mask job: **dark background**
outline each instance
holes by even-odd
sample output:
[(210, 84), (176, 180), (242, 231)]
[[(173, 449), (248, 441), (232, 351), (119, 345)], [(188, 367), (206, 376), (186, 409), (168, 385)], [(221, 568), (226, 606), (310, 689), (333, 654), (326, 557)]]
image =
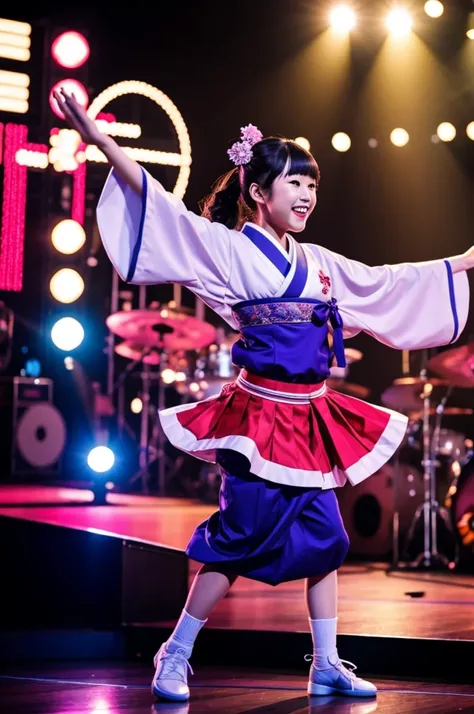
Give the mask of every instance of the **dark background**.
[[(265, 135), (306, 136), (322, 173), (318, 205), (303, 238), (372, 265), (448, 257), (465, 251), (472, 243), (474, 143), (465, 136), (465, 125), (474, 119), (474, 43), (465, 39), (466, 16), (474, 9), (473, 2), (449, 2), (441, 19), (432, 20), (423, 13), (423, 2), (411, 2), (416, 24), (416, 38), (389, 52), (383, 22), (386, 6), (379, 2), (358, 2), (359, 25), (348, 46), (331, 42), (324, 31), (330, 3), (299, 0), (183, 1), (108, 5), (106, 9), (90, 3), (12, 5), (8, 17), (32, 23), (33, 53), (27, 70), (32, 76), (31, 110), (28, 115), (0, 115), (0, 121), (28, 122), (30, 140), (47, 143), (44, 101), (44, 39), (47, 28), (85, 30), (91, 46), (88, 83), (92, 99), (107, 86), (127, 78), (149, 82), (169, 96), (181, 111), (190, 133), (193, 162), (185, 202), (194, 211), (219, 174), (231, 169), (226, 152), (244, 124), (255, 123)], [(42, 362), (44, 376), (53, 376), (58, 397), (73, 405), (73, 443), (81, 443), (75, 429), (88, 428), (62, 364), (63, 355), (51, 348), (48, 329), (61, 310), (49, 299), (48, 281), (59, 260), (51, 248), (44, 217), (44, 174), (29, 172), (25, 286), (20, 294), (4, 293), (1, 297), (16, 313), (15, 351), (10, 371), (17, 374), (24, 359), (24, 346)], [(99, 247), (97, 268), (84, 268), (86, 294), (66, 312), (83, 316), (87, 337), (76, 353), (89, 379), (105, 380), (104, 320), (109, 312), (111, 266)], [(363, 350), (364, 359), (351, 368), (350, 380), (371, 387), (371, 399), (378, 403), (381, 392), (402, 374), (401, 355), (361, 334), (346, 345)], [(121, 121), (138, 121), (145, 129), (137, 145), (178, 150), (171, 121), (148, 100), (125, 98), (108, 105)], [(88, 243), (83, 257), (98, 246), (92, 215), (108, 168), (96, 165), (88, 169)], [(440, 121), (452, 121), (459, 133), (452, 144), (435, 144), (430, 139)], [(353, 142), (349, 153), (337, 153), (329, 142), (335, 131), (347, 131)], [(389, 142), (390, 131), (399, 125), (409, 131), (410, 143), (398, 149)], [(177, 171), (147, 164), (149, 170), (172, 190)], [(450, 403), (467, 407), (472, 401), (470, 390), (456, 390)], [(149, 299), (170, 299), (170, 286), (150, 288)], [(471, 317), (459, 345), (472, 338), (474, 322)], [(427, 355), (412, 354), (414, 374)], [(368, 147), (369, 137), (379, 140), (376, 150)]]

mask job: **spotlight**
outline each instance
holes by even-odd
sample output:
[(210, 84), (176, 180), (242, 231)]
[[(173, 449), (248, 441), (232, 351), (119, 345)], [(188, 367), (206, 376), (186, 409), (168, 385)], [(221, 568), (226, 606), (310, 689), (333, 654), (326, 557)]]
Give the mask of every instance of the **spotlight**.
[(68, 304), (77, 300), (82, 294), (84, 290), (84, 281), (78, 272), (69, 268), (62, 268), (54, 274), (50, 281), (50, 291), (53, 297), (59, 302)]
[(96, 473), (104, 473), (110, 471), (115, 462), (115, 456), (113, 451), (108, 446), (96, 446), (89, 453), (87, 459), (88, 466)]
[(348, 151), (351, 145), (351, 139), (346, 133), (342, 132), (338, 132), (333, 136), (331, 141), (332, 145), (335, 150), (340, 152), (344, 152)]
[(467, 38), (471, 40), (474, 40), (474, 12), (470, 12), (468, 16), (468, 21), (466, 33)]
[(330, 18), (330, 23), (336, 32), (341, 33), (348, 33), (356, 26), (356, 19), (354, 11), (349, 6), (341, 5), (336, 7), (331, 11)]
[(405, 37), (410, 33), (412, 26), (412, 19), (409, 13), (404, 8), (393, 8), (387, 18), (387, 26), (391, 34), (396, 37)]
[(90, 55), (90, 47), (85, 37), (80, 33), (73, 31), (67, 31), (59, 35), (53, 42), (51, 51), (56, 63), (65, 68), (75, 69), (83, 65)]
[(474, 121), (473, 121), (469, 123), (466, 128), (466, 133), (469, 139), (473, 140), (474, 142)]
[(456, 130), (454, 126), (449, 122), (443, 122), (438, 126), (437, 130), (437, 134), (441, 141), (448, 142), (452, 141), (456, 135)]
[(75, 318), (69, 317), (62, 317), (54, 325), (51, 331), (51, 338), (56, 347), (64, 351), (71, 351), (78, 347), (82, 342), (84, 338), (84, 330), (81, 324)]
[(64, 219), (57, 224), (53, 229), (51, 234), (51, 238), (54, 248), (63, 254), (70, 255), (78, 251), (85, 243), (86, 237), (84, 229), (80, 223), (72, 219)]
[(438, 0), (428, 0), (424, 6), (425, 13), (432, 18), (438, 18), (442, 15), (444, 11), (444, 7), (442, 3)]
[(405, 146), (409, 140), (409, 134), (405, 129), (401, 128), (396, 128), (391, 132), (390, 137), (391, 142), (396, 146), (399, 147)]
[(131, 402), (130, 406), (132, 413), (137, 414), (141, 413), (141, 412), (143, 408), (143, 404), (141, 398), (137, 397), (135, 397)]
[(310, 151), (310, 142), (304, 137), (298, 137), (293, 141), (307, 151)]

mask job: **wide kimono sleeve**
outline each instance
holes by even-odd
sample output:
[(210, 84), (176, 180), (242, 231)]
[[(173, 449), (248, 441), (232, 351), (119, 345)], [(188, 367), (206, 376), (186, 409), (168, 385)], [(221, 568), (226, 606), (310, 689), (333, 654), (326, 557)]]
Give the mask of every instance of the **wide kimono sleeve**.
[(202, 296), (210, 297), (212, 302), (222, 303), (229, 278), (231, 265), (230, 237), (232, 232), (220, 223), (213, 223), (189, 211), (180, 199), (167, 191), (142, 168), (142, 195), (140, 196), (123, 181), (116, 171), (111, 169), (97, 206), (97, 221), (104, 248), (116, 270), (124, 281), (135, 284), (177, 283), (185, 286)]
[(424, 349), (448, 344), (456, 341), (465, 327), (469, 310), (469, 285), (466, 272), (453, 273), (449, 260), (442, 260), (371, 267), (318, 246), (311, 246), (323, 270), (331, 279), (332, 297), (336, 299), (344, 325), (343, 332), (345, 337), (351, 337), (362, 330), (383, 343), (397, 349)]

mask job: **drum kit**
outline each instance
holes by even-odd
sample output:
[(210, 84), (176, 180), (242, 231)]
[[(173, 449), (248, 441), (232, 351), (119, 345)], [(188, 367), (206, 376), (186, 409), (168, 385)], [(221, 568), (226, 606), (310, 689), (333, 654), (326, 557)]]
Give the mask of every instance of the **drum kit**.
[[(395, 502), (393, 517), (393, 568), (400, 568), (399, 538), (404, 509), (407, 513), (407, 497), (422, 496), (407, 530), (402, 558), (406, 568), (431, 570), (455, 568), (461, 560), (460, 545), (468, 542), (470, 536), (462, 537), (460, 522), (468, 523), (474, 542), (474, 516), (466, 521), (467, 508), (460, 515), (459, 510), (460, 495), (474, 512), (474, 483), (469, 465), (473, 455), (473, 442), (466, 437), (473, 411), (471, 407), (447, 405), (454, 391), (474, 388), (474, 343), (466, 346), (448, 349), (428, 359), (423, 352), (424, 366), (418, 377), (407, 376), (397, 379), (381, 396), (382, 403), (387, 407), (406, 414), (410, 420), (406, 439), (396, 455), (394, 472)], [(435, 373), (436, 377), (428, 377), (428, 371)], [(461, 402), (461, 393), (455, 391)], [(441, 552), (441, 540), (445, 552)]]
[[(412, 567), (429, 569), (453, 567), (459, 557), (457, 547), (461, 537), (462, 543), (474, 542), (474, 466), (472, 443), (466, 436), (465, 420), (473, 416), (472, 407), (447, 405), (455, 390), (474, 389), (474, 343), (438, 353), (428, 360), (423, 352), (424, 367), (417, 376), (405, 376), (395, 380), (381, 395), (382, 405), (407, 415), (410, 420), (406, 438), (394, 459), (393, 565), (400, 566), (399, 548), (400, 532), (405, 531), (406, 541), (403, 555), (409, 557)], [(112, 335), (124, 340), (114, 347), (115, 353), (130, 361), (114, 383), (113, 392), (118, 391), (118, 429), (125, 428), (124, 380), (139, 368), (141, 384), (140, 393), (142, 405), (140, 427), (139, 470), (131, 479), (141, 479), (143, 492), (149, 492), (151, 463), (158, 461), (158, 493), (165, 495), (168, 476), (165, 440), (156, 412), (166, 408), (165, 389), (172, 384), (181, 402), (198, 400), (218, 394), (224, 384), (235, 379), (236, 371), (231, 361), (231, 347), (239, 333), (228, 333), (197, 317), (194, 311), (171, 303), (161, 305), (153, 302), (149, 308), (123, 310), (110, 315), (105, 321)], [(371, 391), (363, 385), (348, 381), (350, 367), (364, 357), (358, 349), (345, 348), (346, 368), (332, 367), (327, 383), (330, 388), (361, 399), (368, 399)], [(440, 524), (450, 535), (454, 552), (440, 553), (438, 538)], [(151, 385), (158, 387), (157, 403), (151, 402)], [(181, 462), (179, 457), (170, 467), (178, 469)], [(438, 376), (430, 378), (428, 370)]]
[[(124, 310), (111, 314), (105, 322), (112, 336), (123, 339), (114, 348), (115, 353), (129, 361), (127, 367), (121, 371), (112, 388), (112, 393), (117, 393), (117, 416), (119, 435), (126, 429), (124, 386), (126, 379), (139, 368), (141, 384), (140, 392), (141, 408), (139, 447), (139, 471), (133, 475), (131, 481), (140, 479), (144, 494), (150, 491), (150, 465), (158, 461), (158, 493), (163, 496), (166, 492), (167, 470), (167, 458), (165, 452), (165, 438), (156, 413), (167, 407), (165, 395), (166, 387), (174, 386), (181, 402), (203, 399), (218, 393), (224, 383), (234, 379), (234, 368), (231, 362), (230, 348), (237, 335), (226, 335), (224, 330), (196, 317), (194, 310), (175, 306), (174, 302), (162, 305), (153, 302), (149, 308)], [(151, 386), (156, 384), (158, 391), (157, 403), (153, 404), (151, 398)], [(183, 460), (177, 459), (171, 467), (178, 468)]]

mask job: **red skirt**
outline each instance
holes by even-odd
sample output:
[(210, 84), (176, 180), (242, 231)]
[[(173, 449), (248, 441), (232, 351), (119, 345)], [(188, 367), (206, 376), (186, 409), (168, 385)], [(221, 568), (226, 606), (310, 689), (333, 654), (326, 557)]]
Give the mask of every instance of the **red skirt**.
[(225, 385), (219, 395), (197, 403), (178, 406), (160, 412), (160, 418), (165, 434), (175, 447), (205, 461), (216, 462), (218, 449), (232, 450), (246, 457), (250, 472), (262, 478), (276, 483), (304, 487), (332, 488), (343, 485), (347, 478), (354, 486), (375, 472), (390, 459), (404, 438), (408, 420), (404, 415), (328, 389), (324, 382), (316, 385), (289, 384), (256, 376), (243, 370), (235, 383)]

